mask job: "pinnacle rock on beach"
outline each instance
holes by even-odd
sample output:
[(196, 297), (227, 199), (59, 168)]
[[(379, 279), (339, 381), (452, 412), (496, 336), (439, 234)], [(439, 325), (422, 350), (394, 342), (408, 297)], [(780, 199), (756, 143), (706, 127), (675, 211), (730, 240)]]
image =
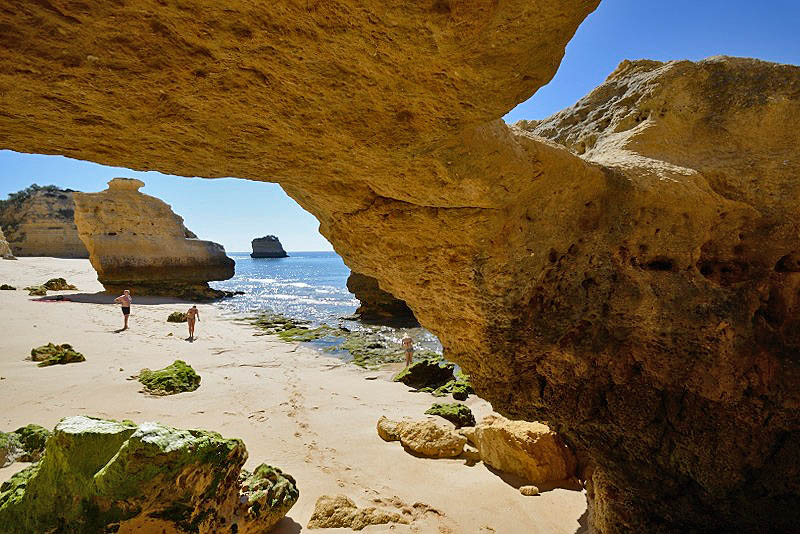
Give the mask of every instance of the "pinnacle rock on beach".
[(138, 192), (145, 184), (137, 179), (116, 178), (108, 182), (108, 189), (99, 193), (74, 193), (75, 219), (80, 237), (89, 251), (89, 258), (98, 274), (98, 279), (108, 291), (115, 292), (130, 289), (134, 295), (168, 295), (197, 300), (210, 300), (224, 294), (208, 287), (208, 281), (229, 279), (234, 273), (234, 264), (220, 244), (188, 237), (182, 219), (172, 211), (169, 205), (154, 197)]

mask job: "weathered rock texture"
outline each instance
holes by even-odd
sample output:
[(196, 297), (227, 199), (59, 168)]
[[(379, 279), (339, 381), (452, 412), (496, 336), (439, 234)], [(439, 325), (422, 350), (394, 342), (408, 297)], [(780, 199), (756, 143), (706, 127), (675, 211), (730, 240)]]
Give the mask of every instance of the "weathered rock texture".
[(218, 293), (208, 287), (207, 281), (228, 279), (234, 275), (234, 261), (227, 257), (222, 246), (213, 242), (187, 238), (182, 219), (172, 211), (169, 205), (154, 197), (138, 192), (144, 183), (136, 179), (115, 178), (109, 182), (109, 189), (99, 193), (74, 193), (76, 210), (75, 218), (80, 236), (90, 253), (90, 260), (98, 275), (98, 279), (108, 291), (132, 290), (133, 294), (172, 295), (194, 299), (213, 298)]
[(382, 415), (377, 424), (377, 434), (386, 441), (399, 441), (406, 450), (423, 457), (434, 458), (450, 458), (457, 457), (462, 453), (467, 440), (463, 435), (454, 431), (452, 425), (439, 424), (430, 419), (411, 421), (406, 420), (400, 421), (392, 421)]
[(315, 508), (307, 526), (308, 529), (327, 528), (346, 528), (358, 531), (370, 525), (379, 525), (392, 523), (409, 524), (409, 519), (402, 517), (399, 513), (378, 509), (374, 507), (358, 508), (351, 499), (343, 495), (322, 495), (315, 504)]
[(253, 239), (251, 243), (253, 252), (251, 253), (251, 257), (256, 258), (284, 258), (288, 256), (277, 237), (273, 235), (268, 235), (260, 238)]
[(234, 531), (245, 534), (265, 533), (285, 515), (299, 497), (293, 479), (279, 470), (262, 464), (251, 474), (241, 471), (248, 454), (240, 439), (225, 439), (215, 432), (199, 430), (179, 430), (152, 423), (115, 422), (77, 416), (62, 420), (47, 440), (43, 460), (17, 473), (0, 487), (0, 524), (6, 534), (27, 534), (35, 532), (61, 532), (68, 534), (95, 532), (158, 532), (166, 534), (208, 534)]
[(9, 200), (0, 202), (0, 226), (5, 227), (6, 237), (15, 256), (49, 256), (63, 258), (89, 258), (89, 253), (80, 238), (74, 220), (74, 212), (73, 191), (52, 186), (39, 187), (35, 186), (10, 196)]
[(15, 258), (7, 241), (3, 232), (2, 228), (0, 226), (0, 258), (5, 259), (15, 259)]
[(413, 313), (406, 303), (380, 288), (378, 279), (352, 271), (347, 280), (347, 289), (360, 301), (360, 305), (356, 313), (362, 321), (369, 323), (414, 325), (418, 324)]
[(501, 416), (491, 415), (483, 419), (475, 428), (469, 439), (476, 447), (483, 462), (501, 471), (511, 473), (530, 483), (537, 484), (560, 481), (576, 476), (577, 461), (574, 454), (563, 442), (560, 437), (546, 425), (537, 422), (511, 421)]
[(381, 287), (407, 303), (421, 323), (439, 336), (449, 356), (471, 374), (476, 391), (507, 415), (547, 422), (598, 463), (592, 479), (593, 525), (599, 532), (718, 528), (736, 531), (795, 528), (800, 501), (798, 350), (798, 157), (800, 68), (747, 60), (627, 64), (579, 106), (539, 125), (536, 131), (572, 148), (505, 125), (498, 119), (551, 78), (574, 31), (599, 0), (507, 2), (277, 2), (256, 4), (232, 1), (195, 11), (172, 3), (99, 2), (22, 3), (1, 12), (0, 94), (2, 147), (28, 152), (55, 153), (116, 165), (187, 175), (273, 180), (321, 221), (320, 229), (353, 270), (378, 279)]

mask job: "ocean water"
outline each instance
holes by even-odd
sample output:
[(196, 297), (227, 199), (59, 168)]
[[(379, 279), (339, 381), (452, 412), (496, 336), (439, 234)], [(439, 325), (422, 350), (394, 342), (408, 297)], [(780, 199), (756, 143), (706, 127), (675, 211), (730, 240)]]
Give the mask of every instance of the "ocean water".
[[(229, 314), (242, 317), (255, 315), (260, 312), (276, 312), (289, 317), (307, 320), (316, 325), (324, 323), (333, 326), (345, 326), (351, 330), (368, 329), (377, 333), (388, 341), (399, 344), (403, 335), (408, 334), (413, 338), (418, 349), (428, 349), (441, 353), (441, 345), (435, 336), (423, 328), (400, 328), (368, 326), (348, 318), (357, 310), (359, 302), (345, 287), (350, 270), (335, 252), (289, 252), (289, 258), (251, 258), (249, 253), (227, 253), (236, 262), (234, 278), (209, 284), (216, 289), (231, 291), (241, 291), (245, 294), (221, 300), (216, 304)], [(313, 343), (324, 349), (325, 342)]]
[(224, 281), (210, 283), (214, 288), (229, 291), (243, 291), (244, 294), (220, 301), (219, 305), (227, 311), (240, 314), (267, 311), (276, 312), (286, 316), (309, 320), (316, 324), (324, 323), (335, 324), (340, 317), (352, 315), (360, 303), (346, 288), (346, 281), (350, 273), (349, 269), (335, 252), (291, 252), (289, 258), (251, 258), (249, 253), (231, 253), (227, 254), (236, 261), (234, 278)]

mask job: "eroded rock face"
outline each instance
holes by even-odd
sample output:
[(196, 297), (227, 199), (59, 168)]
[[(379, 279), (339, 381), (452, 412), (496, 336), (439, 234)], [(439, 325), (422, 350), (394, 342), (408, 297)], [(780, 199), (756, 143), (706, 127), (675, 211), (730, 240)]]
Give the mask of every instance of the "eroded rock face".
[(75, 218), (80, 236), (90, 253), (90, 260), (98, 275), (98, 279), (108, 291), (132, 290), (133, 294), (172, 295), (194, 299), (211, 298), (218, 296), (208, 286), (207, 281), (228, 279), (234, 275), (234, 261), (227, 257), (222, 246), (213, 242), (187, 238), (182, 219), (172, 211), (169, 205), (154, 197), (142, 194), (137, 190), (145, 184), (135, 179), (115, 178), (109, 182), (109, 189), (99, 193), (75, 193)]
[(299, 497), (292, 478), (276, 469), (261, 465), (250, 475), (239, 476), (247, 456), (244, 444), (238, 439), (225, 439), (215, 432), (199, 430), (179, 430), (152, 423), (135, 424), (76, 416), (62, 420), (48, 439), (42, 460), (18, 473), (0, 487), (0, 522), (9, 534), (57, 531), (67, 534), (114, 531), (127, 532), (162, 532), (168, 534), (207, 534), (229, 531), (235, 523), (237, 532), (247, 533), (266, 532), (285, 515)]
[(533, 127), (539, 135), (506, 126), (498, 119), (550, 79), (576, 26), (599, 2), (537, 0), (525, 3), (493, 2), (250, 4), (232, 2), (189, 13), (168, 2), (143, 11), (117, 2), (26, 4), (0, 13), (5, 54), (0, 58), (0, 126), (3, 147), (27, 152), (58, 153), (108, 164), (207, 177), (228, 176), (279, 181), (286, 192), (320, 220), (320, 229), (353, 270), (378, 279), (382, 287), (408, 304), (420, 321), (440, 338), (448, 355), (470, 374), (477, 392), (508, 416), (547, 421), (577, 448), (585, 449), (598, 466), (592, 477), (593, 525), (599, 532), (763, 528), (783, 531), (795, 527), (799, 500), (797, 280), (798, 68), (749, 60), (719, 59), (698, 63), (628, 64), (579, 106)]
[(36, 186), (11, 196), (11, 200), (0, 202), (0, 224), (6, 229), (6, 237), (15, 256), (49, 256), (63, 258), (89, 258), (88, 251), (80, 239), (74, 220), (74, 212), (73, 191), (52, 186), (40, 187)]
[(382, 415), (377, 424), (377, 431), (380, 437), (386, 441), (399, 441), (406, 450), (423, 457), (432, 458), (453, 458), (461, 455), (467, 440), (463, 435), (454, 431), (453, 426), (446, 423), (440, 424), (430, 419), (393, 421)]
[(0, 258), (5, 259), (15, 259), (1, 227), (0, 228)]
[(251, 257), (256, 258), (283, 258), (288, 256), (277, 237), (273, 235), (269, 235), (259, 238), (253, 239), (251, 243), (252, 249)]
[(393, 324), (414, 325), (418, 324), (411, 310), (406, 303), (380, 288), (378, 282), (375, 278), (352, 271), (347, 280), (347, 289), (360, 301), (360, 305), (356, 313), (362, 321), (375, 324)]

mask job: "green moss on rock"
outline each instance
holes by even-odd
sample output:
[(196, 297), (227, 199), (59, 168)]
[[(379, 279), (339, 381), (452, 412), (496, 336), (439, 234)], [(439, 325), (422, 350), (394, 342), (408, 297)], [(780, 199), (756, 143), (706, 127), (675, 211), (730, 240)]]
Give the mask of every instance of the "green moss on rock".
[(167, 322), (178, 323), (186, 323), (188, 319), (187, 313), (181, 312), (176, 312), (171, 313), (167, 318)]
[(45, 296), (47, 293), (47, 289), (43, 286), (29, 286), (24, 288), (24, 290), (28, 291), (30, 296)]
[(455, 400), (466, 400), (470, 394), (475, 394), (470, 382), (469, 375), (467, 375), (458, 371), (455, 375), (454, 379), (447, 382), (447, 383), (431, 391), (434, 396), (441, 397), (451, 394)]
[(3, 284), (1, 285), (0, 286), (0, 290), (16, 290), (16, 287), (12, 286), (8, 284)]
[(68, 284), (64, 278), (53, 278), (41, 285), (47, 290), (57, 291), (70, 290), (75, 290), (78, 288), (72, 284)]
[(205, 534), (220, 532), (266, 532), (280, 520), (296, 501), (298, 494), (292, 478), (273, 468), (257, 469), (259, 476), (245, 493), (259, 494), (251, 502), (258, 505), (257, 513), (237, 514), (242, 493), (240, 471), (248, 455), (241, 440), (224, 438), (215, 432), (200, 430), (179, 430), (155, 423), (132, 424), (77, 416), (62, 420), (47, 443), (46, 452), (40, 462), (16, 474), (0, 487), (0, 523), (3, 534), (26, 534), (34, 532), (57, 532), (61, 534), (116, 532), (146, 520), (151, 531)]
[(424, 414), (439, 416), (453, 423), (458, 428), (465, 426), (475, 426), (476, 421), (470, 408), (463, 404), (459, 403), (434, 403)]
[(445, 362), (440, 358), (426, 358), (414, 363), (396, 375), (392, 380), (396, 382), (401, 382), (416, 389), (427, 388), (437, 388), (445, 384), (454, 379), (454, 364)]
[(74, 350), (72, 346), (68, 344), (57, 345), (52, 343), (38, 347), (31, 350), (31, 360), (38, 362), (38, 367), (44, 367), (58, 364), (61, 365), (71, 363), (76, 363), (85, 361), (85, 357), (80, 353)]
[(201, 377), (196, 373), (192, 367), (182, 360), (176, 360), (170, 365), (162, 369), (153, 371), (145, 368), (140, 371), (138, 378), (139, 382), (143, 384), (145, 391), (155, 395), (167, 395), (196, 390), (200, 386)]
[(51, 436), (51, 432), (40, 425), (33, 424), (29, 424), (16, 430), (12, 434), (17, 435), (22, 447), (23, 453), (18, 459), (19, 461), (32, 462), (38, 461), (44, 452), (47, 439)]
[(246, 509), (245, 514), (252, 521), (264, 522), (274, 525), (289, 511), (299, 498), (299, 492), (293, 477), (284, 473), (278, 468), (265, 464), (261, 464), (250, 474), (244, 471), (240, 477), (242, 481), (240, 499)]

